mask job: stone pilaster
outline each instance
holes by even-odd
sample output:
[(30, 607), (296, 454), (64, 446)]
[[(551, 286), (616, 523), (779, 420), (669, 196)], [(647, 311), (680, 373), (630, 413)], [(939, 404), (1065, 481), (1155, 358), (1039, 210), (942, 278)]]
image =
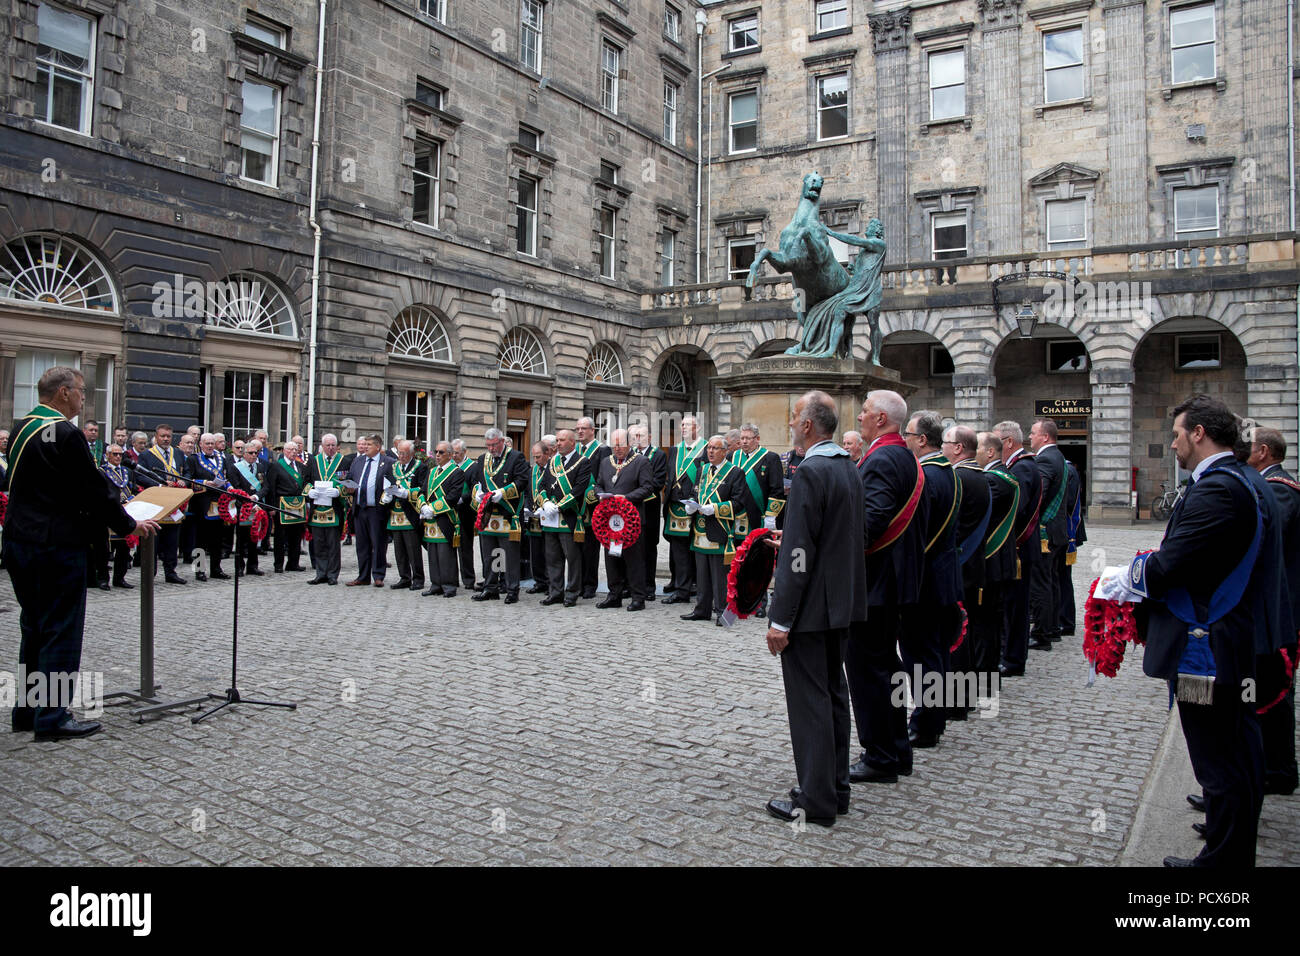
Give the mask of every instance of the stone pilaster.
[(1021, 168), (1021, 98), (1020, 94), (1021, 66), (1019, 53), (1021, 0), (980, 0), (981, 40), (979, 47), (983, 60), (985, 102), (997, 105), (987, 113), (987, 246), (974, 251), (994, 255), (1020, 251), (1023, 239), (1023, 174)]
[(1103, 7), (1108, 106), (1107, 111), (1108, 156), (1111, 164), (1107, 179), (1109, 187), (1106, 206), (1094, 220), (1098, 245), (1149, 242), (1146, 185), (1148, 165), (1146, 92), (1145, 3), (1140, 0), (1108, 0)]
[[(910, 8), (869, 16), (876, 74), (877, 106), (876, 134), (877, 152), (878, 200), (880, 208), (906, 208), (908, 201), (907, 172), (908, 154), (907, 131), (908, 49), (911, 20)], [(887, 263), (906, 262), (908, 242), (903, 236), (901, 241), (890, 242), (886, 254)]]
[(959, 424), (966, 425), (978, 431), (985, 430), (992, 425), (992, 376), (985, 373), (959, 373), (953, 375), (953, 385), (955, 408), (954, 417)]
[[(1284, 14), (1286, 5), (1278, 0), (1243, 0), (1240, 13), (1242, 29), (1240, 59), (1229, 59), (1223, 49), (1216, 50), (1218, 75), (1232, 77), (1239, 71), (1243, 88), (1244, 114), (1249, 117), (1240, 164), (1245, 220), (1240, 231), (1247, 234), (1288, 230), (1287, 100), (1293, 88), (1290, 70), (1280, 70), (1278, 65), (1286, 63), (1287, 33)], [(1221, 219), (1230, 229), (1237, 224), (1221, 213)]]
[(1092, 404), (1090, 466), (1092, 481), (1089, 498), (1091, 516), (1106, 518), (1124, 518), (1133, 516), (1131, 501), (1131, 453), (1132, 407), (1134, 374), (1131, 368), (1097, 368), (1091, 373)]

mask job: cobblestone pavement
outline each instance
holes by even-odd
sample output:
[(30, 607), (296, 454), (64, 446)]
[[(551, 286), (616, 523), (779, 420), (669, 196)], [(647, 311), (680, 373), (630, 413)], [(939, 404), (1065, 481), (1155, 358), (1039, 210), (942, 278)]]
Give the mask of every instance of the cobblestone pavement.
[[(646, 612), (536, 606), (540, 596), (524, 595), (519, 606), (424, 597), (411, 592), (305, 586), (306, 574), (268, 575), (241, 588), (240, 691), (247, 697), (297, 701), (296, 712), (238, 705), (196, 726), (180, 714), (138, 725), (124, 706), (106, 709), (104, 733), (84, 741), (36, 745), (28, 734), (0, 734), (0, 864), (753, 864), (1110, 864), (1121, 852), (1166, 719), (1164, 685), (1142, 677), (1136, 658), (1089, 690), (1077, 640), (1031, 656), (1029, 676), (1005, 683), (995, 715), (951, 725), (938, 750), (918, 751), (915, 774), (895, 786), (856, 786), (851, 812), (830, 831), (811, 825), (802, 833), (767, 816), (762, 805), (795, 783), (779, 664), (765, 652), (763, 621), (745, 621), (730, 630), (677, 619), (681, 607), (652, 604)], [(158, 586), (157, 671), (164, 699), (225, 690), (229, 678), (230, 581)], [(136, 680), (138, 592), (91, 592), (83, 668), (103, 672), (108, 690)], [(1158, 539), (1157, 528), (1097, 529), (1075, 572), (1080, 612), (1092, 564), (1118, 561)], [(1261, 835), (1261, 861), (1297, 863), (1297, 802), (1268, 798)], [(8, 610), (0, 615), (0, 661), (17, 661), (17, 613), (7, 581), (0, 584)], [(343, 581), (356, 560), (345, 547)]]

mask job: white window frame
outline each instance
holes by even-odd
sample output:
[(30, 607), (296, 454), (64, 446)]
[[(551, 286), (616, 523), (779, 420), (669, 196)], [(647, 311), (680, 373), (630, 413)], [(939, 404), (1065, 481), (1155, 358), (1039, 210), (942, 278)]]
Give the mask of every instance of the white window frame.
[[(240, 179), (273, 187), (278, 183), (278, 155), (279, 151), (281, 118), (280, 112), (281, 102), (281, 91), (278, 86), (253, 79), (244, 80), (243, 89), (245, 93), (250, 85), (268, 88), (273, 92), (273, 116), (272, 133), (246, 126), (244, 120), (247, 110), (241, 113), (240, 130), (241, 137), (240, 154), (241, 166)], [(247, 174), (249, 149), (243, 145), (244, 134), (262, 138), (271, 138), (271, 150), (268, 166), (270, 178), (265, 180), (252, 177)]]
[[(757, 151), (758, 133), (758, 89), (756, 87), (729, 93), (727, 101), (728, 117), (728, 154), (736, 154), (752, 152)], [(743, 149), (737, 149), (735, 143), (737, 125), (733, 118), (735, 98), (751, 95), (754, 99), (754, 119), (745, 123), (746, 127), (752, 123), (754, 131), (754, 145)]]
[[(1083, 24), (1077, 24), (1043, 31), (1040, 42), (1043, 61), (1043, 104), (1066, 103), (1085, 98), (1087, 94), (1087, 72), (1085, 66), (1086, 41)], [(1080, 38), (1080, 58), (1077, 63), (1073, 63), (1050, 67), (1047, 64), (1047, 43), (1049, 37), (1076, 31)], [(1064, 70), (1070, 70), (1078, 68), (1079, 74), (1079, 86), (1077, 94), (1056, 99), (1050, 99), (1048, 91), (1048, 73)]]
[(674, 146), (677, 142), (677, 104), (680, 87), (665, 77), (664, 82), (663, 133), (665, 141)]
[[(815, 0), (814, 9), (814, 23), (815, 33), (820, 34), (849, 27), (848, 0)], [(824, 18), (830, 17), (834, 19), (836, 14), (841, 14), (844, 22), (827, 26), (823, 25)]]
[(757, 253), (757, 236), (750, 236), (728, 240), (727, 261), (728, 279), (733, 280), (739, 278), (743, 279), (749, 272), (749, 265), (740, 270), (733, 269), (732, 265), (733, 259), (733, 251), (739, 247), (748, 246), (754, 250), (755, 257)]
[(446, 24), (447, 4), (447, 0), (420, 0), (419, 6), (421, 14), (442, 23)]
[[(262, 414), (260, 422), (249, 421), (247, 433), (259, 430), (267, 430), (270, 398), (269, 393), (270, 375), (266, 371), (254, 369), (227, 369), (224, 375), (232, 376), (232, 382), (240, 375), (248, 376), (251, 386), (253, 377), (261, 377), (262, 395), (260, 401)], [(223, 430), (229, 429), (234, 436), (241, 433), (234, 423), (234, 418), (228, 421), (225, 416), (228, 406), (233, 414), (240, 403), (248, 406), (250, 413), (252, 404), (258, 400), (252, 397), (250, 387), (250, 397), (246, 399), (236, 398), (229, 389), (225, 389), (223, 375), (223, 392), (221, 418)]]
[[(1044, 205), (1044, 229), (1048, 250), (1051, 251), (1060, 249), (1087, 248), (1090, 240), (1088, 201), (1086, 197), (1077, 197), (1072, 199), (1056, 200), (1047, 200)], [(1083, 211), (1083, 230), (1084, 234), (1081, 239), (1052, 239), (1052, 211), (1053, 207), (1063, 208), (1072, 204), (1080, 204)]]
[(623, 49), (606, 38), (602, 38), (600, 67), (601, 79), (601, 107), (609, 112), (617, 114), (619, 105), (619, 79)]
[(681, 9), (670, 3), (665, 3), (664, 20), (664, 35), (674, 42), (680, 42), (681, 36)]
[[(968, 115), (966, 91), (966, 51), (964, 47), (942, 49), (928, 52), (927, 67), (929, 90), (929, 117), (931, 121), (938, 120), (958, 119)], [(957, 84), (946, 84), (936, 85), (934, 77), (934, 65), (936, 57), (951, 56), (958, 53), (962, 59), (962, 81)], [(935, 90), (949, 90), (960, 87), (962, 94), (962, 107), (960, 112), (940, 115), (936, 110), (935, 103)]]
[[(1173, 193), (1174, 227), (1175, 239), (1195, 239), (1216, 238), (1220, 235), (1221, 219), (1219, 188), (1217, 184), (1209, 184), (1201, 186), (1186, 186), (1174, 188)], [(1212, 192), (1215, 198), (1215, 224), (1212, 230), (1208, 229), (1179, 229), (1178, 200), (1180, 194), (1200, 193), (1198, 192)]]
[[(540, 202), (541, 183), (539, 179), (521, 174), (518, 178), (518, 182), (516, 198), (516, 251), (520, 254), (529, 256), (533, 258), (537, 258), (537, 225)], [(522, 200), (522, 186), (525, 182), (530, 183), (533, 188), (532, 206), (525, 205)], [(518, 229), (519, 213), (526, 213), (527, 231), (521, 234)], [(525, 236), (527, 248), (519, 248), (521, 235)]]
[[(41, 71), (48, 73), (47, 96), (40, 122), (61, 129), (68, 129), (83, 135), (91, 135), (94, 98), (94, 82), (97, 66), (97, 19), (48, 4), (41, 4), (40, 9), (46, 9), (84, 21), (87, 25), (89, 54), (85, 71), (72, 69), (49, 59), (43, 59), (38, 55), (36, 60), (38, 76)], [(54, 121), (53, 115), (55, 82), (56, 76), (79, 82), (81, 86), (81, 104), (79, 112), (79, 123), (78, 127), (64, 126)]]
[[(1170, 79), (1171, 84), (1177, 85), (1203, 82), (1218, 79), (1217, 60), (1217, 12), (1215, 2), (1200, 4), (1192, 4), (1170, 8), (1169, 13)], [(1210, 14), (1211, 37), (1210, 41), (1198, 41), (1194, 43), (1175, 44), (1173, 32), (1175, 17), (1192, 10), (1207, 10)], [(1212, 52), (1212, 72), (1210, 76), (1182, 80), (1178, 79), (1174, 63), (1179, 51), (1200, 47), (1210, 45)]]
[[(947, 258), (967, 258), (970, 254), (970, 243), (969, 216), (966, 209), (949, 212), (936, 211), (930, 214), (930, 234), (931, 260), (936, 261), (946, 261), (940, 259), (941, 253), (949, 253), (959, 251), (957, 247), (942, 249), (938, 248), (936, 231), (940, 226), (940, 220), (953, 220), (960, 219), (964, 231), (965, 243), (960, 249), (960, 256), (951, 256)], [(951, 221), (944, 228), (948, 228), (957, 224)]]
[(245, 21), (244, 34), (269, 45), (281, 49), (285, 49), (287, 37), (285, 29), (269, 22), (250, 17)]
[[(520, 15), (520, 61), (527, 68), (536, 73), (541, 74), (545, 9), (545, 4), (538, 0), (521, 0)], [(535, 25), (529, 14), (535, 11)], [(529, 44), (532, 40), (531, 49)]]
[[(416, 101), (429, 108), (441, 110), (445, 108), (447, 92), (445, 88), (422, 79), (418, 79), (416, 86)], [(428, 103), (423, 100), (420, 95), (422, 90), (427, 90), (435, 95), (437, 102), (433, 104)]]
[[(816, 77), (816, 87), (815, 91), (816, 107), (817, 141), (822, 141), (841, 138), (848, 135), (850, 131), (850, 99), (851, 83), (848, 71), (843, 71)], [(842, 79), (844, 83), (845, 102), (843, 106), (822, 107), (823, 87), (828, 81)], [(839, 110), (843, 110), (845, 132), (831, 135), (824, 135), (823, 124), (823, 119), (826, 114)]]
[[(1175, 336), (1175, 371), (1196, 371), (1222, 368), (1223, 353), (1222, 346), (1222, 336), (1218, 333), (1202, 333), (1198, 334), (1181, 334)], [(1187, 365), (1182, 357), (1182, 351), (1184, 344), (1202, 344), (1214, 341), (1218, 357), (1212, 365), (1207, 364)]]
[[(758, 49), (761, 45), (761, 40), (759, 16), (757, 11), (728, 19), (728, 52), (743, 52)], [(755, 42), (741, 45), (737, 42), (738, 38), (742, 38), (751, 31), (742, 26), (752, 20), (753, 24), (752, 30)]]
[(675, 262), (677, 233), (665, 227), (661, 232), (661, 286), (673, 286), (676, 282), (676, 275)]
[[(615, 279), (617, 250), (617, 209), (611, 205), (602, 204), (599, 209), (598, 220), (598, 238), (600, 246), (600, 275), (605, 278)], [(609, 231), (605, 231), (606, 218), (608, 215)]]
[[(415, 162), (412, 169), (413, 186), (424, 180), (428, 183), (429, 201), (427, 213), (427, 221), (418, 218), (413, 194), (412, 220), (438, 229), (440, 221), (441, 142), (431, 138), (416, 136)], [(421, 171), (417, 166), (422, 147), (430, 149), (433, 160), (432, 172)]]

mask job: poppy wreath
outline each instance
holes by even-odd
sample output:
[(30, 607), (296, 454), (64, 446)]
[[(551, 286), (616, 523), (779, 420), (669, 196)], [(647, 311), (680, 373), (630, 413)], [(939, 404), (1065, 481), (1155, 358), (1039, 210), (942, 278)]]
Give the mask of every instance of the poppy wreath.
[(0, 526), (3, 526), (7, 510), (8, 497), (6, 493), (0, 491)]
[(485, 494), (481, 496), (474, 525), (475, 531), (482, 531), (487, 521), (487, 513), (492, 501), (491, 495)]
[(950, 654), (958, 650), (962, 645), (967, 635), (969, 616), (962, 602), (958, 602), (957, 606), (960, 617), (960, 630), (955, 642), (950, 646)]
[(222, 493), (218, 500), (217, 507), (219, 516), (223, 523), (229, 526), (239, 523), (241, 519), (241, 511), (244, 500), (251, 501), (250, 497), (247, 493), (237, 489), (232, 489)]
[(266, 511), (253, 502), (249, 501), (240, 506), (238, 514), (239, 525), (249, 525), (249, 534), (252, 541), (258, 543), (265, 539), (269, 528), (269, 520)]
[(772, 578), (777, 556), (777, 550), (769, 546), (756, 547), (757, 543), (770, 536), (772, 532), (766, 528), (752, 530), (735, 550), (728, 572), (727, 581), (727, 608), (741, 619), (748, 617), (757, 610)]
[(133, 550), (138, 546), (139, 542), (138, 536), (132, 534), (126, 536), (124, 540), (128, 548)]
[(1143, 643), (1139, 635), (1134, 613), (1135, 605), (1129, 602), (1118, 602), (1096, 598), (1095, 592), (1099, 579), (1095, 579), (1091, 585), (1085, 606), (1083, 652), (1085, 659), (1094, 665), (1097, 672), (1109, 677), (1115, 677), (1124, 657), (1126, 646), (1129, 642)]
[(616, 543), (623, 547), (629, 547), (638, 540), (641, 532), (641, 520), (636, 507), (626, 498), (620, 496), (605, 499), (596, 506), (592, 516), (592, 529), (600, 545), (607, 549)]
[(313, 539), (312, 533), (310, 527), (304, 528), (303, 539), (301, 539), (305, 542), (311, 542)]
[(1278, 649), (1275, 653), (1256, 658), (1257, 684), (1259, 705), (1256, 709), (1257, 715), (1262, 715), (1284, 700), (1292, 685), (1295, 674), (1297, 661), (1297, 645), (1293, 644)]

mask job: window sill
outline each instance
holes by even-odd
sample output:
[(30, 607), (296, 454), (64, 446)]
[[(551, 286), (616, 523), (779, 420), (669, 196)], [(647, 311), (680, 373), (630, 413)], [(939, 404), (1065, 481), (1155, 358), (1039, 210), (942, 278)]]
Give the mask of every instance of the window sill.
[(737, 50), (729, 50), (721, 54), (721, 59), (726, 59), (755, 54), (761, 53), (762, 47), (760, 43), (760, 45)]
[(939, 119), (931, 119), (920, 124), (920, 133), (927, 136), (931, 128), (945, 126), (953, 126), (960, 123), (965, 130), (971, 130), (973, 121), (971, 115), (963, 115), (965, 116), (950, 117)]
[(733, 157), (753, 155), (758, 154), (758, 147), (742, 150), (733, 150), (728, 152), (728, 157)]
[(91, 140), (95, 139), (92, 133), (88, 131), (66, 127), (48, 121), (32, 118), (35, 124), (47, 130), (57, 131), (63, 133)]
[(1175, 93), (1185, 90), (1212, 88), (1217, 92), (1221, 93), (1226, 90), (1226, 78), (1218, 77), (1168, 85), (1161, 88), (1162, 98), (1167, 101), (1171, 99)]
[(816, 33), (806, 38), (809, 42), (814, 42), (839, 37), (851, 35), (853, 31), (853, 26), (847, 26)]
[(1038, 104), (1034, 107), (1035, 118), (1041, 119), (1046, 111), (1081, 106), (1084, 111), (1092, 111), (1094, 99), (1090, 96), (1072, 99)]

